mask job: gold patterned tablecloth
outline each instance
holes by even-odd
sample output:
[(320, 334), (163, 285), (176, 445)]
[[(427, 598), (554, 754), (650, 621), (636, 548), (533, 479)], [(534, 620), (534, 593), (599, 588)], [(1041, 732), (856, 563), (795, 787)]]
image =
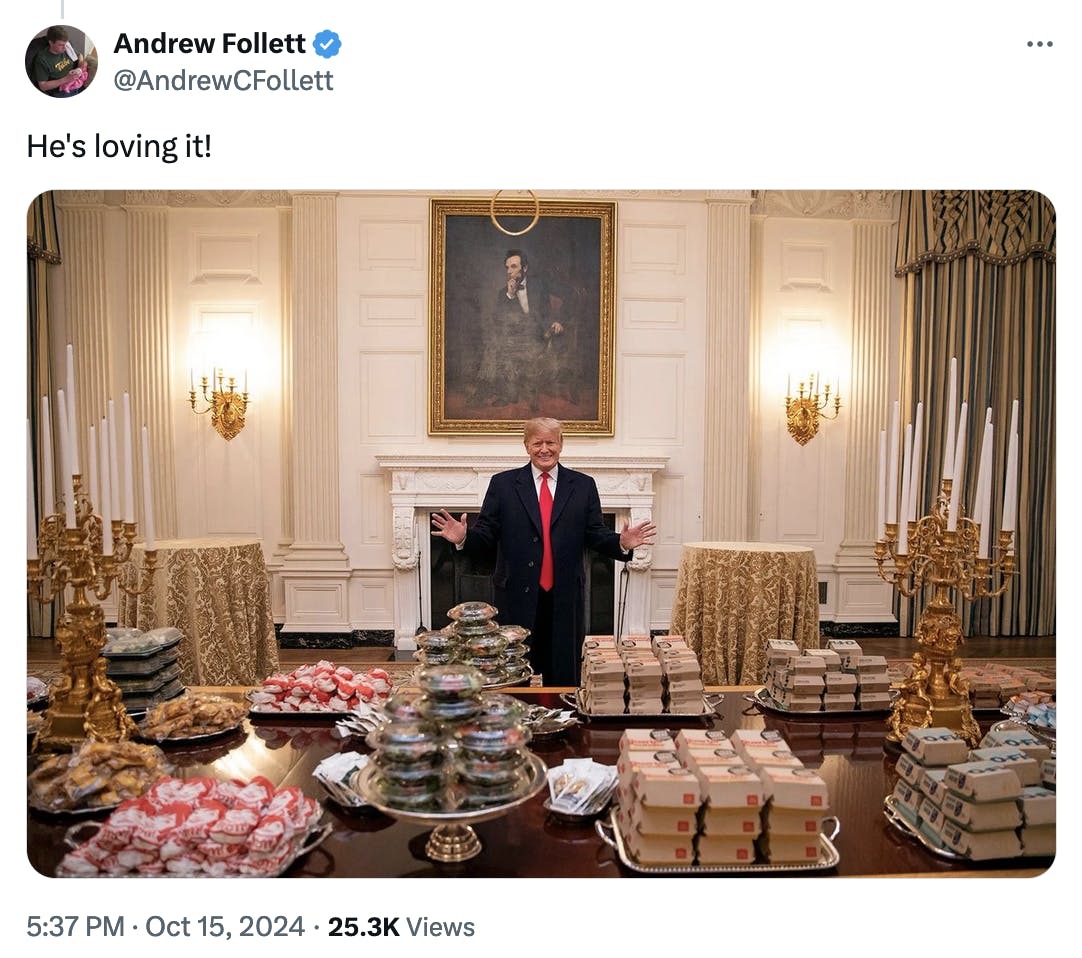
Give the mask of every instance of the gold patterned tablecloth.
[(704, 685), (759, 685), (765, 677), (767, 639), (792, 639), (802, 649), (819, 647), (818, 584), (814, 552), (811, 548), (781, 544), (748, 542), (696, 542), (683, 545), (670, 631), (683, 637), (699, 656)]
[[(157, 566), (150, 591), (136, 597), (119, 592), (118, 625), (144, 630), (172, 625), (183, 634), (179, 658), (184, 685), (254, 685), (279, 668), (278, 649), (272, 619), (269, 582), (261, 544), (257, 539), (214, 538), (159, 541), (157, 553)], [(139, 585), (146, 551), (141, 544), (134, 547), (132, 561), (123, 567), (123, 583), (131, 589)]]

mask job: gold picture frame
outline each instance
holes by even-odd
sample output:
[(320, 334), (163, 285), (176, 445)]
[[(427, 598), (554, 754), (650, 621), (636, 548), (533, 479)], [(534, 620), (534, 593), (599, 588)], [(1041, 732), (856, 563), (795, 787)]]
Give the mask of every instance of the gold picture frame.
[(430, 215), (429, 434), (519, 434), (524, 420), (539, 415), (562, 420), (565, 433), (611, 436), (614, 428), (613, 399), (615, 340), (615, 202), (501, 199), (498, 194), (490, 199), (431, 199)]

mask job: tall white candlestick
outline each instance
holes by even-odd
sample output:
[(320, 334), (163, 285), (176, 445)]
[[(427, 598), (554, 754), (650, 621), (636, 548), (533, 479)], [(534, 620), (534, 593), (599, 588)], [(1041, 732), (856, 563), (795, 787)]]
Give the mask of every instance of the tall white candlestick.
[(73, 474), (80, 474), (78, 450), (75, 385), (74, 372), (73, 347), (70, 342), (67, 346), (66, 366), (67, 406), (68, 434), (71, 445), (70, 456), (70, 467)]
[(107, 419), (103, 418), (101, 422), (101, 429), (99, 438), (101, 466), (101, 503), (100, 510), (103, 532), (103, 555), (111, 555), (113, 551), (112, 522), (112, 506), (111, 471), (108, 464), (110, 431)]
[(124, 499), (123, 522), (132, 524), (135, 520), (134, 509), (134, 484), (130, 400), (129, 395), (126, 391), (123, 395), (124, 490)]
[(962, 501), (961, 490), (964, 480), (965, 450), (965, 443), (964, 439), (967, 426), (967, 416), (968, 410), (967, 403), (962, 401), (958, 424), (958, 434), (955, 448), (954, 469), (947, 527), (947, 531), (957, 531), (958, 515)]
[(1002, 531), (1014, 532), (1016, 520), (1018, 459), (1018, 438), (1017, 433), (1012, 433), (1009, 437), (1003, 502), (1002, 523)]
[(888, 479), (887, 500), (887, 524), (897, 523), (897, 492), (898, 470), (899, 418), (899, 403), (896, 399), (893, 404), (889, 437), (889, 464), (887, 474)]
[(156, 549), (153, 515), (153, 502), (151, 490), (151, 476), (147, 428), (144, 424), (141, 432), (142, 454), (142, 467), (144, 506), (144, 526), (145, 547), (148, 552)]
[(64, 396), (64, 390), (56, 390), (56, 436), (61, 442), (61, 495), (64, 496), (64, 473), (69, 471), (68, 467), (71, 461), (71, 442), (68, 436), (67, 400)]
[(1007, 433), (1008, 437), (1016, 434), (1018, 430), (1019, 400), (1015, 398), (1012, 402), (1012, 408), (1009, 428)]
[(42, 507), (43, 517), (55, 514), (53, 442), (50, 416), (49, 401), (47, 396), (42, 396), (42, 442), (43, 462), (42, 466), (43, 480), (43, 500)]
[(33, 467), (33, 450), (30, 419), (27, 418), (27, 446), (26, 453), (27, 473), (26, 477), (27, 491), (27, 560), (34, 560), (38, 559), (37, 544), (37, 529)]
[(977, 503), (975, 509), (980, 525), (978, 558), (988, 558), (988, 552), (990, 536), (991, 471), (991, 464), (993, 445), (993, 426), (990, 422), (986, 422), (980, 460), (979, 471)]
[(109, 398), (107, 415), (108, 429), (109, 467), (109, 487), (111, 498), (110, 506), (112, 517), (119, 519), (121, 515), (120, 503), (121, 497), (116, 438), (117, 428), (117, 421), (114, 401)]
[(90, 499), (92, 506), (100, 511), (101, 505), (99, 497), (98, 464), (96, 430), (94, 425), (89, 425), (89, 434), (88, 462)]
[(875, 535), (877, 540), (885, 540), (886, 492), (886, 430), (880, 430), (877, 490), (877, 521)]
[(63, 390), (58, 390), (58, 415), (60, 431), (62, 494), (64, 498), (65, 514), (65, 524), (67, 528), (75, 528), (75, 512), (74, 489), (70, 466), (71, 458), (71, 444), (69, 434), (65, 399)]
[(910, 479), (913, 424), (906, 424), (903, 448), (903, 465), (902, 478), (903, 500), (903, 514), (899, 522), (898, 543), (897, 548), (898, 554), (906, 555), (908, 546), (908, 498), (904, 491), (909, 489)]
[(948, 392), (947, 397), (947, 416), (942, 479), (952, 479), (954, 472), (953, 461), (955, 446), (955, 432), (957, 392), (957, 358), (952, 357), (950, 367)]
[(920, 481), (920, 472), (922, 456), (921, 451), (921, 445), (923, 410), (923, 404), (918, 402), (916, 410), (913, 432), (913, 443), (910, 478), (910, 484), (907, 495), (907, 516), (909, 520), (915, 520), (918, 516), (917, 506)]

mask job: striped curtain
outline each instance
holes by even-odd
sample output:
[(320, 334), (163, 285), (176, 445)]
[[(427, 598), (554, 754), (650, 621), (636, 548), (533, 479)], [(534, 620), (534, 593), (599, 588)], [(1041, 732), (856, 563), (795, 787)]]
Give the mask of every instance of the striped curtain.
[[(61, 253), (52, 193), (44, 193), (32, 201), (28, 209), (27, 219), (27, 413), (35, 440), (31, 450), (36, 500), (40, 507), (43, 497), (41, 430), (41, 396), (55, 396), (50, 374), (50, 350), (46, 275), (48, 266), (61, 263)], [(56, 604), (43, 606), (34, 600), (28, 600), (28, 635), (51, 637), (54, 633), (54, 616), (57, 612)]]
[[(1034, 191), (909, 191), (902, 196), (895, 275), (904, 279), (901, 409), (911, 411), (923, 400), (926, 443), (920, 502), (929, 506), (942, 476), (949, 366), (952, 356), (958, 360), (958, 400), (969, 403), (963, 502), (967, 514), (972, 514), (986, 409), (991, 408), (994, 434), (992, 529), (999, 529), (1012, 400), (1019, 399), (1019, 480), (1016, 542), (1018, 569), (1003, 597), (962, 603), (965, 634), (996, 636), (1055, 634), (1055, 213), (1048, 199)], [(912, 623), (920, 609), (909, 602), (901, 617)]]

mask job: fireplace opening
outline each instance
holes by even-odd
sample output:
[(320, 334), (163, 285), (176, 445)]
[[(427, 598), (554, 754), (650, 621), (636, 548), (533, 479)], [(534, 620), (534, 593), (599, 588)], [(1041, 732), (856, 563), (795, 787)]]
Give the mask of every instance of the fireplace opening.
[[(484, 562), (465, 556), (443, 539), (433, 536), (430, 557), (430, 587), (431, 601), (428, 626), (437, 630), (448, 624), (447, 610), (463, 601), (478, 601), (493, 602), (492, 574), (495, 560)], [(588, 550), (584, 558), (586, 582), (586, 618), (589, 635), (614, 635), (614, 618), (617, 566), (612, 560)], [(615, 531), (615, 513), (603, 513), (603, 520), (608, 528)], [(470, 512), (467, 522), (476, 518), (478, 513)], [(502, 624), (522, 624), (505, 622), (497, 615)]]

